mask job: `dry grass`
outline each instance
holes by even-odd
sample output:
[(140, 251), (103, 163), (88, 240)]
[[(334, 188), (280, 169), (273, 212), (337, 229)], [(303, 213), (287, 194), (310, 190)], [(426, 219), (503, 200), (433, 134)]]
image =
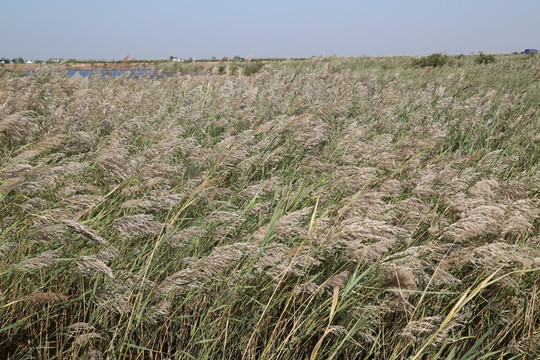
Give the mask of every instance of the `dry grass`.
[(133, 78), (63, 77), (60, 68), (42, 67), (29, 77), (0, 72), (0, 353), (15, 359), (111, 358), (197, 359), (408, 359), (540, 358), (539, 272), (540, 266), (539, 200), (540, 176), (540, 87), (531, 78), (540, 71), (539, 57), (499, 56), (494, 64), (477, 65), (471, 57), (451, 58), (448, 64), (427, 71), (413, 67), (409, 58), (316, 59), (267, 64), (256, 74)]

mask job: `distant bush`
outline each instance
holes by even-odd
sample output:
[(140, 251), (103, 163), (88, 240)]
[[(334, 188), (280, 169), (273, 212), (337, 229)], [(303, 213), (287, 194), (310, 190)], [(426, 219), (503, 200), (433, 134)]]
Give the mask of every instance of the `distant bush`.
[(226, 63), (219, 65), (218, 69), (218, 73), (221, 75), (225, 74), (229, 74), (228, 75), (236, 73), (238, 69), (238, 65), (233, 62), (229, 62), (231, 63)]
[(449, 57), (446, 55), (440, 53), (436, 53), (431, 55), (423, 57), (416, 59), (413, 60), (413, 66), (420, 67), (426, 67), (431, 66), (433, 67), (442, 66), (449, 62)]
[(251, 75), (256, 73), (260, 71), (260, 69), (265, 65), (261, 62), (258, 61), (256, 62), (249, 63), (245, 66), (244, 71), (244, 75)]
[(478, 56), (475, 59), (475, 63), (478, 64), (487, 64), (494, 63), (496, 60), (494, 56), (490, 54), (485, 54), (481, 52), (480, 52)]

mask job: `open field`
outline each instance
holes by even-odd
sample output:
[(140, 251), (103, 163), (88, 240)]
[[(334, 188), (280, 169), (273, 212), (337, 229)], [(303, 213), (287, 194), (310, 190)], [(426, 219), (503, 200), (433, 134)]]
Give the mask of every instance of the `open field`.
[(536, 359), (540, 358), (540, 106), (540, 56), (499, 56), (491, 64), (476, 64), (473, 57), (454, 57), (444, 67), (412, 67), (412, 58), (316, 58), (304, 61), (268, 63), (253, 75), (172, 76), (161, 78), (65, 77), (52, 66), (39, 67), (31, 77), (0, 71), (0, 359)]

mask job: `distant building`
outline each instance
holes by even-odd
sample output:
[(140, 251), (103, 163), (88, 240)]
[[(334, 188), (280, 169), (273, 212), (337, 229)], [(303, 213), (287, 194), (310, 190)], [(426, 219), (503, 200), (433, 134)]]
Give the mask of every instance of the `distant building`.
[(536, 49), (525, 49), (524, 52), (526, 54), (534, 54), (538, 53), (538, 50)]
[(24, 63), (29, 64), (33, 64), (34, 62), (32, 60), (28, 59), (24, 61), (26, 62)]
[(0, 59), (0, 64), (9, 64), (10, 62), (10, 60), (8, 59)]

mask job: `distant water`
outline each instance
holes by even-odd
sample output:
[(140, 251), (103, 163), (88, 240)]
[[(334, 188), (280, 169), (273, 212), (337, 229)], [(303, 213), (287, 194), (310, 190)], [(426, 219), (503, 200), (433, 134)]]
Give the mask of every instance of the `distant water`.
[(151, 69), (135, 70), (129, 70), (125, 69), (121, 70), (116, 70), (113, 69), (109, 70), (70, 70), (66, 71), (66, 76), (70, 77), (74, 76), (78, 74), (83, 77), (89, 76), (93, 74), (98, 74), (102, 77), (110, 76), (114, 78), (123, 74), (128, 73), (132, 76), (137, 77), (144, 76), (148, 74), (151, 75), (155, 75)]

